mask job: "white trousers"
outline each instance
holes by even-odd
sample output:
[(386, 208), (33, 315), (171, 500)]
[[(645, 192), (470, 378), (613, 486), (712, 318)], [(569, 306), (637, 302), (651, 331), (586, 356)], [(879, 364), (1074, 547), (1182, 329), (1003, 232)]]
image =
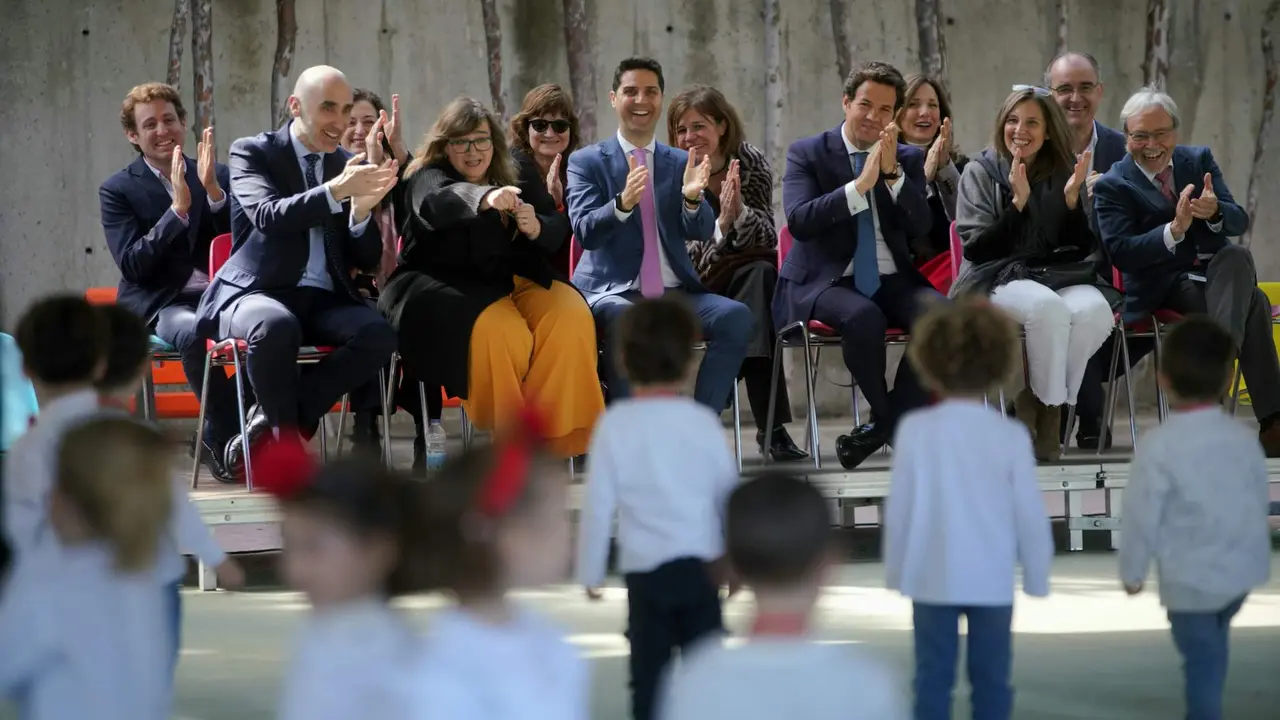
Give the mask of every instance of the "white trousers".
[(1047, 406), (1074, 404), (1089, 360), (1104, 343), (1115, 327), (1113, 312), (1104, 296), (1096, 287), (1083, 285), (1069, 287), (1056, 292), (1032, 280), (1018, 280), (996, 288), (992, 295), (992, 302), (1009, 312), (1024, 327), (1031, 391)]

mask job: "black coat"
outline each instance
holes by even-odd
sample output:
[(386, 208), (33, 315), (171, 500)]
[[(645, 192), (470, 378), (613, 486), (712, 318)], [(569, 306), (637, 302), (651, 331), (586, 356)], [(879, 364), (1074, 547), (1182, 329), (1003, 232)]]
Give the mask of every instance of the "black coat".
[(567, 281), (565, 269), (552, 267), (548, 259), (569, 239), (568, 219), (558, 212), (538, 173), (523, 167), (518, 182), (523, 202), (533, 205), (543, 228), (535, 241), (518, 232), (513, 218), (503, 222), (503, 214), (493, 209), (479, 211), (481, 201), (494, 187), (466, 183), (446, 160), (417, 170), (404, 184), (398, 206), (403, 208), (399, 265), (380, 296), (379, 307), (400, 335), (400, 351), (406, 373), (416, 380), (442, 385), (451, 396), (466, 398), (471, 333), (478, 317), (487, 307), (512, 293), (517, 275), (548, 289), (553, 280)]

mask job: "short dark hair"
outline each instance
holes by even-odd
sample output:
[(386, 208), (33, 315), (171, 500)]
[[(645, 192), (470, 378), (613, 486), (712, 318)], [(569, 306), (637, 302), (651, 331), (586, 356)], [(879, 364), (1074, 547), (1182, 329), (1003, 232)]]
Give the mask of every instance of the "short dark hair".
[(1054, 57), (1052, 61), (1047, 65), (1043, 78), (1043, 87), (1052, 90), (1050, 76), (1053, 69), (1059, 62), (1065, 59), (1073, 57), (1078, 57), (1084, 59), (1091, 67), (1095, 74), (1098, 84), (1102, 84), (1103, 80), (1099, 62), (1092, 54), (1086, 52), (1074, 51), (1066, 51)]
[(782, 586), (798, 583), (809, 576), (831, 549), (833, 537), (830, 515), (826, 501), (815, 487), (804, 479), (787, 475), (772, 473), (753, 478), (736, 487), (728, 499), (726, 515), (726, 541), (728, 558), (735, 572), (747, 585)]
[(381, 463), (352, 457), (325, 464), (297, 493), (281, 499), (282, 508), (318, 514), (340, 523), (359, 538), (385, 534), (395, 543), (397, 554), (396, 564), (382, 583), (381, 590), (387, 598), (419, 591), (425, 587), (424, 567), (425, 523), (422, 510), (425, 487), (422, 482), (403, 473), (386, 467)]
[(104, 305), (99, 307), (107, 327), (108, 337), (105, 368), (102, 375), (95, 384), (99, 391), (112, 392), (123, 389), (135, 381), (138, 376), (149, 364), (150, 350), (150, 333), (147, 327), (137, 315), (119, 305)]
[(1237, 351), (1233, 338), (1223, 327), (1206, 315), (1188, 315), (1174, 326), (1162, 342), (1161, 372), (1167, 383), (1169, 390), (1181, 400), (1196, 402), (1218, 402), (1226, 390), (1232, 374)]
[(632, 384), (649, 385), (682, 382), (687, 376), (693, 359), (693, 346), (697, 339), (699, 328), (697, 319), (685, 301), (676, 296), (640, 300), (623, 312), (617, 323), (617, 349), (620, 366)]
[(353, 90), (353, 104), (363, 101), (369, 103), (374, 109), (376, 113), (380, 113), (386, 109), (382, 99), (374, 92), (370, 90), (361, 88), (357, 88)]
[(894, 87), (896, 93), (895, 112), (905, 104), (906, 96), (906, 82), (901, 73), (892, 65), (877, 61), (871, 61), (863, 64), (851, 72), (844, 84), (844, 97), (851, 100), (855, 97), (859, 87), (865, 83), (870, 82)]
[(32, 305), (20, 319), (16, 329), (15, 340), (21, 353), (24, 369), (34, 379), (48, 384), (93, 383), (100, 372), (108, 344), (108, 330), (100, 308), (93, 306), (80, 296), (61, 294), (43, 298)]
[(915, 325), (907, 351), (907, 358), (927, 386), (941, 393), (953, 395), (986, 393), (1001, 387), (1016, 373), (1020, 348), (1018, 326), (1009, 314), (981, 296), (965, 296), (952, 303), (940, 301), (920, 318)]
[(616, 68), (613, 79), (612, 89), (615, 93), (621, 85), (622, 77), (627, 71), (644, 70), (653, 72), (657, 77), (660, 91), (665, 92), (665, 82), (662, 68), (659, 62), (653, 58), (638, 56), (634, 56), (622, 60)]

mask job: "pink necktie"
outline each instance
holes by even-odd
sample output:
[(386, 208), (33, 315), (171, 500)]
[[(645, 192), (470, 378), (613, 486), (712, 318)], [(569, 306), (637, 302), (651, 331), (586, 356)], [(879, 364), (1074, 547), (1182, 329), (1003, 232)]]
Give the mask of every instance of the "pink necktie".
[[(664, 291), (659, 252), (659, 243), (654, 195), (654, 184), (652, 171), (650, 172), (644, 193), (640, 200), (640, 210), (643, 233), (643, 251), (640, 275), (640, 290), (642, 295), (649, 298), (661, 296)], [(647, 166), (646, 150), (637, 147), (632, 153), (639, 167)]]
[(1175, 197), (1172, 185), (1173, 177), (1172, 165), (1168, 165), (1155, 176), (1160, 189), (1166, 200), (1173, 202)]

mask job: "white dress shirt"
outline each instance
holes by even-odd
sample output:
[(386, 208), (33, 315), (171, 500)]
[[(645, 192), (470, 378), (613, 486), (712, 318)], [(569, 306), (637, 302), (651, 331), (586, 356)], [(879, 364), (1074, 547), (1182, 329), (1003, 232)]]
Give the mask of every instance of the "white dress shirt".
[[(565, 640), (563, 632), (534, 612), (518, 608), (514, 618), (503, 624), (488, 623), (459, 608), (450, 608), (432, 616), (418, 665), (410, 673), (409, 681), (415, 693), (412, 717), (418, 720), (588, 720), (590, 696), (589, 669), (581, 655)], [(367, 712), (349, 717), (382, 717)]]
[(92, 718), (96, 720), (167, 720), (170, 712), (172, 644), (165, 594), (158, 591), (151, 572), (122, 574), (115, 570), (113, 552), (98, 542), (66, 547), (50, 532), (20, 557), (0, 599), (0, 697), (17, 701), (19, 716), (25, 720), (65, 720), (69, 718)]
[[(197, 267), (193, 267), (192, 274), (186, 282), (184, 290), (201, 290), (208, 285), (209, 279), (207, 273)], [(174, 190), (167, 174), (147, 163), (147, 167), (158, 178), (172, 200)], [(223, 197), (216, 202), (209, 200), (206, 193), (207, 204), (209, 212), (216, 213), (223, 209), (228, 199), (225, 189), (220, 188)], [(180, 215), (175, 212), (176, 216), (184, 226), (189, 226), (189, 215)]]
[(907, 414), (897, 427), (884, 524), (884, 554), (888, 587), (918, 602), (949, 605), (1007, 606), (1013, 603), (1015, 570), (1020, 565), (1023, 571), (1023, 589), (1029, 596), (1047, 596), (1051, 564), (1054, 551), (1050, 523), (1040, 490), (1029, 431), (1022, 424), (974, 401), (951, 400)]
[(620, 572), (649, 572), (672, 560), (691, 557), (711, 562), (723, 556), (723, 516), (727, 497), (739, 480), (736, 460), (725, 439), (717, 413), (687, 397), (633, 397), (611, 404), (595, 428), (590, 446), (585, 501), (580, 517), (577, 569), (578, 581), (589, 587), (598, 587), (605, 578), (611, 527), (616, 513), (618, 521), (617, 538)]
[[(655, 213), (655, 220), (658, 237), (658, 245), (660, 261), (660, 265), (664, 288), (675, 288), (680, 286), (680, 280), (673, 270), (669, 261), (666, 249), (662, 242), (661, 205), (660, 198), (654, 196)], [(654, 153), (656, 146), (656, 139), (652, 139), (644, 148), (647, 166), (649, 170), (649, 183), (656, 189), (657, 185), (656, 170), (654, 166)], [(619, 130), (617, 134), (617, 139), (624, 153), (628, 156), (638, 148), (625, 138)], [(625, 222), (630, 218), (633, 213), (639, 210), (639, 204), (629, 212), (620, 211), (615, 203), (614, 212), (618, 220)], [(696, 215), (697, 209), (691, 210), (681, 201), (683, 210), (691, 215)], [(634, 289), (639, 289), (640, 285), (639, 274), (633, 284)]]
[(678, 663), (669, 663), (670, 673), (659, 710), (660, 720), (758, 720), (842, 718), (864, 718), (878, 720), (909, 720), (911, 716), (906, 683), (893, 667), (862, 647), (819, 644), (809, 637), (791, 638), (781, 637), (753, 638), (737, 648), (726, 647), (719, 635), (703, 642)]
[[(333, 284), (327, 269), (323, 227), (318, 224), (309, 229), (309, 257), (299, 286), (318, 288), (333, 291)], [(309, 171), (306, 156), (312, 154), (320, 155), (315, 167), (314, 176), (317, 186), (323, 187), (332, 214), (342, 214), (342, 204), (336, 200), (323, 177), (325, 158), (328, 153), (313, 152), (304, 145), (298, 136), (297, 123), (290, 123), (289, 130), (293, 148), (306, 185)], [(362, 236), (372, 216), (372, 212), (363, 222), (355, 223), (353, 207), (350, 217), (349, 232), (352, 237)]]
[[(1175, 239), (1172, 230), (1172, 222), (1165, 224), (1163, 235), (1164, 243), (1167, 249), (1172, 253), (1176, 252), (1177, 246), (1185, 237)], [(1152, 173), (1143, 165), (1135, 160), (1135, 164), (1138, 168), (1157, 189), (1161, 191), (1161, 185), (1155, 178), (1163, 169)], [(1174, 194), (1175, 207), (1182, 189), (1173, 185), (1174, 181), (1171, 177), (1171, 188)], [(1216, 233), (1222, 231), (1223, 221), (1217, 223), (1208, 224), (1209, 229)], [(1170, 167), (1171, 161), (1165, 167)]]
[[(850, 165), (854, 172), (855, 179), (846, 184), (845, 191), (851, 216), (867, 210), (872, 212), (875, 231), (877, 263), (880, 275), (888, 275), (898, 272), (896, 262), (883, 237), (873, 190), (865, 194), (859, 194), (856, 188), (857, 171), (854, 154), (868, 151), (860, 150), (851, 142), (846, 134), (846, 123), (841, 123), (840, 134), (848, 153)], [(897, 179), (888, 184), (890, 196), (895, 202), (902, 188), (903, 176), (900, 175)], [(844, 273), (845, 278), (853, 276), (853, 261), (851, 260)], [(894, 150), (896, 157), (896, 146)]]
[(411, 716), (412, 691), (408, 675), (420, 652), (420, 643), (414, 630), (383, 599), (369, 598), (342, 607), (312, 612), (303, 629), (285, 678), (277, 717), (281, 720), (348, 720), (354, 718), (385, 718), (389, 720), (403, 720)]

